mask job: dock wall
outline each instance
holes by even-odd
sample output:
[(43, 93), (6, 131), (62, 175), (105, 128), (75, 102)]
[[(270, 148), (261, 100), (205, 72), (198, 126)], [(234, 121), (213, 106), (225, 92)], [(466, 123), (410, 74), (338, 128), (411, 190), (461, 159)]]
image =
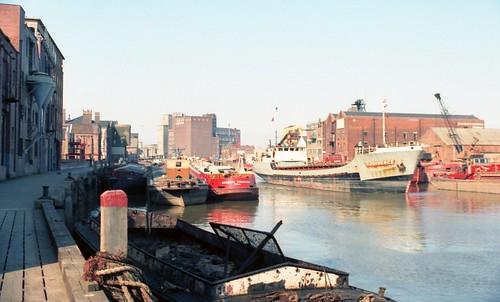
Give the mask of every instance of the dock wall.
[(98, 189), (96, 173), (92, 170), (84, 173), (76, 174), (69, 173), (64, 182), (57, 186), (49, 188), (48, 196), (42, 196), (37, 202), (37, 206), (41, 208), (45, 218), (49, 231), (50, 238), (57, 251), (57, 259), (63, 277), (64, 285), (68, 296), (71, 301), (92, 302), (100, 302), (109, 301), (107, 297), (95, 282), (87, 282), (82, 279), (85, 259), (72, 236), (70, 231), (73, 227), (74, 222), (79, 219), (83, 219), (92, 208), (97, 206), (97, 199)]

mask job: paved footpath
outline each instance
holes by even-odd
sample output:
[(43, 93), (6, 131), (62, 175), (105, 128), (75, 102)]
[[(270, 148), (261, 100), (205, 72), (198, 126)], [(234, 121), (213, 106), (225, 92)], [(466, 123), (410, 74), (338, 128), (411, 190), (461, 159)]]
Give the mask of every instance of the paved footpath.
[(72, 170), (67, 170), (63, 172), (53, 172), (41, 175), (28, 176), (0, 182), (0, 302), (7, 301), (69, 301), (57, 257), (57, 250), (53, 244), (42, 211), (34, 207), (36, 201), (42, 194), (42, 186), (49, 185), (49, 195), (52, 190), (58, 190), (69, 172), (73, 174), (83, 173), (90, 170), (90, 168), (79, 168)]

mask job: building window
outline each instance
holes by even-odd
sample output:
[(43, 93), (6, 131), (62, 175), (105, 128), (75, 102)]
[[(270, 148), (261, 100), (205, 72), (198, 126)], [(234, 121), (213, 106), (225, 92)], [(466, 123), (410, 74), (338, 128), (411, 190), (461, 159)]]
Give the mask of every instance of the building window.
[(23, 154), (23, 140), (24, 139), (20, 138), (18, 140), (18, 150), (17, 154), (18, 156), (22, 156)]
[(403, 132), (403, 140), (406, 141), (407, 139), (407, 132)]
[(413, 132), (413, 141), (417, 141), (418, 137), (418, 133), (417, 132)]

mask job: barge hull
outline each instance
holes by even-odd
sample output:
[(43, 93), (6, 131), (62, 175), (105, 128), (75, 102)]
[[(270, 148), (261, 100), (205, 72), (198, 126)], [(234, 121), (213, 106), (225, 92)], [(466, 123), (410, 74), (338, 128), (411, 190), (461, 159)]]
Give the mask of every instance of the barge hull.
[(228, 188), (220, 189), (214, 188), (210, 191), (209, 195), (210, 199), (215, 200), (258, 200), (259, 192), (257, 187), (252, 188)]
[[(223, 301), (227, 302), (252, 301), (287, 301), (327, 301), (357, 302), (367, 296), (381, 297), (371, 292), (349, 285), (348, 273), (284, 256), (271, 233), (213, 223), (212, 226), (218, 235), (203, 230), (177, 219), (175, 227), (146, 233), (141, 229), (129, 230), (128, 258), (132, 263), (138, 265), (144, 272), (149, 285), (158, 296), (171, 301)], [(239, 267), (238, 271), (221, 278), (201, 275), (186, 263), (180, 260), (186, 257), (186, 249), (179, 249), (181, 243), (175, 240), (189, 240), (193, 240), (193, 246), (201, 244), (207, 252), (218, 250), (221, 258), (234, 259), (238, 258)], [(99, 228), (97, 220), (92, 219), (87, 223), (78, 223), (75, 227), (76, 234), (89, 249), (95, 251), (99, 250)], [(246, 262), (259, 254), (255, 269), (247, 269)], [(225, 240), (220, 234), (237, 234), (242, 232), (246, 234), (241, 237), (236, 236)], [(168, 245), (158, 249), (151, 247), (160, 242)], [(248, 245), (240, 244), (246, 240), (257, 250), (248, 249)], [(166, 236), (176, 230), (183, 236)], [(155, 249), (155, 256), (148, 250)], [(394, 301), (384, 297), (383, 301)], [(200, 257), (193, 261), (200, 262)]]
[(156, 204), (162, 205), (179, 206), (183, 207), (193, 205), (202, 204), (206, 203), (209, 190), (207, 185), (206, 185), (195, 188), (181, 189), (159, 189), (154, 187), (150, 187), (149, 192), (151, 201)]
[(327, 191), (340, 192), (353, 192), (370, 193), (377, 192), (400, 193), (405, 193), (408, 184), (411, 178), (410, 176), (405, 176), (395, 177), (379, 180), (362, 181), (354, 174), (346, 175), (342, 177), (293, 177), (261, 175), (257, 173), (258, 176), (262, 178), (267, 182), (271, 184), (289, 186)]
[(431, 184), (440, 190), (457, 191), (470, 192), (481, 193), (500, 194), (500, 181), (486, 180), (471, 180), (451, 179), (431, 177)]

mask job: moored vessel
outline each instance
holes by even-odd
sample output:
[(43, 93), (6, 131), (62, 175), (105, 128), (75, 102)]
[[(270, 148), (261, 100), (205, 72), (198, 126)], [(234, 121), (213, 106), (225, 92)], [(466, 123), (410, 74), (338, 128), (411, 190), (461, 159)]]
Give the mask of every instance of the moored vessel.
[(216, 200), (254, 200), (258, 199), (259, 190), (256, 184), (255, 175), (251, 172), (243, 170), (237, 170), (233, 167), (220, 165), (206, 161), (199, 160), (191, 162), (191, 173), (193, 176), (206, 182), (209, 188), (209, 199)]
[(152, 183), (148, 186), (149, 200), (154, 203), (162, 205), (181, 206), (187, 206), (191, 205), (202, 204), (206, 202), (209, 190), (208, 185), (199, 179), (191, 179), (190, 174), (189, 161), (186, 159), (167, 159), (164, 164), (165, 170), (165, 175), (158, 177), (152, 179)]
[(254, 164), (253, 171), (259, 176), (269, 183), (333, 191), (352, 192), (371, 192), (375, 191), (394, 192), (405, 192), (408, 182), (412, 176), (423, 151), (421, 146), (415, 145), (411, 146), (383, 147), (356, 147), (355, 157), (348, 163), (328, 163), (312, 164), (308, 163), (305, 147), (284, 147), (280, 146), (269, 149), (261, 161)]
[(438, 164), (427, 168), (427, 175), (431, 184), (435, 187), (440, 190), (461, 191), (468, 192), (485, 193), (500, 194), (500, 163), (490, 162), (488, 159), (481, 156), (471, 157), (467, 162), (460, 163)]
[[(141, 225), (132, 228), (129, 221), (128, 248), (128, 260), (140, 267), (144, 273), (147, 282), (157, 297), (170, 301), (344, 301), (348, 302), (369, 301), (394, 301), (384, 295), (385, 288), (381, 288), (378, 294), (352, 286), (349, 282), (349, 274), (339, 270), (311, 263), (285, 256), (274, 235), (281, 224), (281, 220), (270, 232), (210, 222), (213, 232), (206, 231), (179, 219), (170, 220), (165, 217), (156, 217), (162, 222), (151, 225), (146, 229)], [(95, 211), (86, 223), (76, 223), (75, 232), (80, 242), (92, 253), (99, 250), (99, 212)], [(141, 216), (151, 216), (147, 213)]]

